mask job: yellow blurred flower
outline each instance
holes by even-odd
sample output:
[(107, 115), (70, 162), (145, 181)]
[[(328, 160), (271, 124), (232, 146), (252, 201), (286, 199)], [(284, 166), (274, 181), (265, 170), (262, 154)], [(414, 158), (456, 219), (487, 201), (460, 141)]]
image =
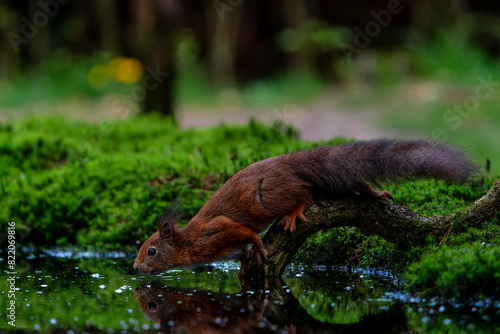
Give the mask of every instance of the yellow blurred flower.
[(111, 77), (120, 82), (133, 83), (138, 81), (142, 78), (144, 70), (141, 62), (135, 58), (117, 57), (110, 61), (109, 66), (109, 73)]

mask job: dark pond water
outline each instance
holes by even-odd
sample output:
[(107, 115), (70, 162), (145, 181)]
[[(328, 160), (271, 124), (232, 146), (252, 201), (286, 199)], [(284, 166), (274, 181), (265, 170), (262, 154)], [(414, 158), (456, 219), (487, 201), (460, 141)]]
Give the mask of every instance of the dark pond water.
[[(301, 268), (289, 269), (283, 279), (268, 280), (264, 282), (246, 282), (242, 287), (237, 277), (239, 267), (235, 264), (222, 264), (194, 269), (173, 270), (158, 276), (140, 275), (131, 268), (133, 260), (119, 253), (101, 257), (88, 253), (49, 252), (48, 254), (31, 254), (17, 261), (15, 280), (10, 280), (5, 269), (0, 285), (2, 297), (0, 332), (25, 333), (283, 333), (411, 333), (419, 332), (440, 333), (494, 332), (498, 321), (498, 308), (492, 307), (491, 312), (467, 311), (465, 316), (463, 308), (437, 304), (434, 299), (416, 304), (414, 299), (402, 298), (398, 292), (402, 287), (397, 279), (386, 273), (345, 269), (329, 270), (322, 268), (305, 269)], [(8, 324), (11, 300), (15, 301), (15, 327)], [(15, 282), (14, 299), (10, 292), (11, 282)]]

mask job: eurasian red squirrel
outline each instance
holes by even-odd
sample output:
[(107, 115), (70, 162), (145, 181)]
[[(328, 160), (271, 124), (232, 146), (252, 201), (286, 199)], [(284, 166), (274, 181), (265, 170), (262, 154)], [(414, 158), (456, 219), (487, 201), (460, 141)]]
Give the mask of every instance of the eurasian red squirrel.
[(294, 152), (266, 159), (252, 164), (237, 173), (212, 195), (196, 216), (183, 228), (176, 227), (175, 211), (168, 207), (158, 224), (158, 230), (142, 245), (133, 266), (142, 273), (157, 274), (175, 267), (210, 263), (221, 260), (235, 258), (241, 261), (240, 277), (243, 273), (249, 253), (246, 249), (248, 244), (254, 244), (251, 254), (260, 265), (267, 255), (259, 236), (275, 219), (291, 234), (295, 230), (297, 217), (306, 222), (304, 212), (313, 201), (320, 199), (330, 199), (347, 197), (393, 199), (389, 191), (377, 191), (369, 185), (378, 186), (380, 182), (394, 182), (416, 178), (433, 178), (462, 183), (467, 181), (478, 172), (479, 168), (472, 160), (468, 153), (449, 145), (426, 140), (404, 141), (380, 139), (371, 141), (363, 141), (335, 146), (320, 147), (305, 151)]

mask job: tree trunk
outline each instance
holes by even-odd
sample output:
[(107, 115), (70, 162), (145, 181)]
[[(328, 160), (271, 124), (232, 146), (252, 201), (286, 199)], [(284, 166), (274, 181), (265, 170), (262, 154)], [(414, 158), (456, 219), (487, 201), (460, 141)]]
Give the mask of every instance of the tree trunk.
[(263, 239), (264, 246), (269, 254), (267, 259), (260, 268), (254, 259), (249, 259), (245, 269), (245, 278), (268, 276), (281, 276), (285, 268), (291, 261), (305, 240), (310, 236), (319, 231), (337, 227), (358, 227), (363, 234), (375, 234), (395, 244), (399, 247), (406, 247), (425, 244), (430, 236), (440, 240), (454, 227), (467, 226), (476, 226), (497, 216), (500, 211), (500, 180), (495, 182), (487, 194), (478, 200), (468, 209), (444, 216), (424, 217), (408, 209), (384, 200), (365, 201), (352, 199), (337, 200), (330, 202), (316, 202), (305, 213), (309, 223), (298, 222), (296, 231), (292, 233), (283, 231), (283, 228), (276, 223), (271, 226)]
[[(298, 32), (303, 30), (308, 18), (308, 13), (307, 2), (303, 0), (294, 0), (292, 1), (288, 0), (283, 2), (283, 8), (288, 27), (294, 29)], [(312, 61), (308, 50), (307, 50), (302, 46), (297, 50), (289, 55), (290, 62), (289, 67), (293, 70), (299, 71), (301, 72), (310, 70)]]
[[(122, 2), (118, 3), (117, 0), (105, 0), (107, 1), (94, 0), (95, 12), (97, 20), (101, 45), (100, 46), (101, 49), (110, 51), (114, 54), (118, 55), (123, 53), (122, 47), (120, 43), (121, 39), (120, 34), (120, 28), (118, 16), (118, 7), (124, 5)], [(124, 4), (128, 5), (128, 2)]]
[(448, 0), (439, 2), (430, 0), (411, 1), (411, 10), (410, 25), (422, 34), (426, 36), (440, 29), (453, 27), (456, 23), (465, 18), (466, 8), (470, 7), (468, 6), (469, 0)]
[(244, 12), (244, 3), (241, 1), (233, 2), (234, 5), (226, 4), (221, 8), (216, 8), (216, 2), (211, 1), (207, 3), (207, 28), (209, 43), (209, 61), (211, 73), (211, 78), (215, 85), (220, 88), (228, 88), (233, 87), (236, 83), (236, 73), (235, 64), (236, 52), (239, 35), (238, 36), (241, 22), (241, 18)]
[(142, 92), (138, 92), (136, 99), (142, 113), (157, 112), (163, 116), (174, 116), (173, 86), (174, 70), (174, 60), (175, 48), (172, 33), (175, 23), (172, 17), (176, 15), (175, 1), (159, 0), (132, 0), (127, 11), (121, 19), (122, 30), (124, 31), (124, 48), (130, 56), (138, 58), (143, 64), (145, 68), (143, 79), (141, 83)]

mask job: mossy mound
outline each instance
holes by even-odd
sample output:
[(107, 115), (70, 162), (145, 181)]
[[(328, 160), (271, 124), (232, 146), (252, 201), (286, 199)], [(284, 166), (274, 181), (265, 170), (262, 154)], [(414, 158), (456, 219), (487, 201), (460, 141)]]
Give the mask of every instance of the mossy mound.
[(459, 246), (445, 246), (439, 249), (435, 247), (422, 256), (420, 260), (413, 263), (409, 266), (406, 274), (409, 289), (431, 296), (441, 296), (449, 298), (476, 297), (500, 297), (500, 245), (477, 241)]

